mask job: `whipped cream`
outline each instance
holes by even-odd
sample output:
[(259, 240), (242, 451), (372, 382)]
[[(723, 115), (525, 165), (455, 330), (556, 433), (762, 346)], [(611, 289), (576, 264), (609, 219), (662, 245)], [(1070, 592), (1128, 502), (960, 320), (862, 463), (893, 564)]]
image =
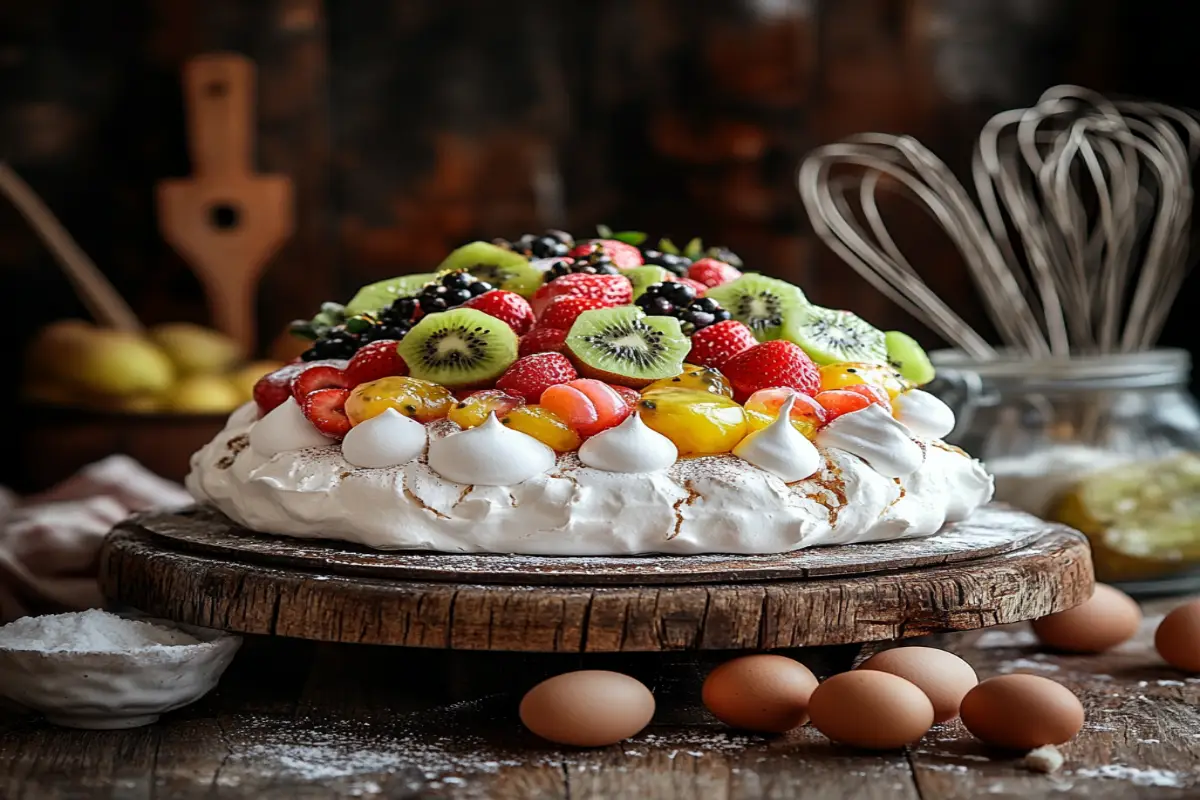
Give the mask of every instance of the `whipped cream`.
[(859, 457), (882, 475), (889, 478), (902, 478), (918, 470), (925, 459), (926, 451), (912, 439), (912, 434), (906, 426), (899, 422), (879, 404), (873, 403), (865, 408), (838, 417), (819, 430), (815, 442), (819, 447), (840, 449)]
[(775, 420), (766, 427), (748, 434), (733, 450), (733, 454), (789, 483), (811, 477), (822, 465), (822, 459), (815, 446), (791, 424), (790, 414), (797, 397), (793, 393), (782, 405)]
[(893, 402), (896, 418), (918, 436), (939, 439), (945, 437), (953, 431), (956, 421), (953, 410), (936, 396), (919, 389), (912, 389), (899, 394)]
[(678, 457), (678, 449), (671, 440), (645, 425), (640, 419), (639, 413), (634, 412), (618, 425), (598, 433), (584, 442), (578, 452), (578, 458), (587, 467), (617, 473), (646, 473), (664, 470), (673, 465)]
[[(422, 457), (387, 469), (357, 469), (344, 459), (340, 447), (322, 447), (266, 459), (244, 444), (255, 415), (252, 404), (232, 416), (224, 430), (193, 456), (187, 487), (198, 501), (212, 505), (246, 528), (305, 538), (342, 540), (380, 549), (582, 556), (651, 553), (781, 553), (814, 546), (891, 540), (932, 535), (946, 522), (964, 519), (992, 496), (992, 480), (980, 463), (937, 441), (924, 442), (929, 455), (917, 471), (902, 479), (886, 478), (858, 457), (842, 450), (818, 448), (823, 464), (812, 477), (791, 484), (731, 454), (680, 459), (668, 469), (644, 474), (614, 473), (584, 466), (574, 452), (558, 455), (556, 467), (522, 482), (504, 486), (465, 485), (442, 478)], [(439, 439), (460, 437), (457, 426), (445, 420), (427, 425), (431, 451)]]
[(289, 396), (286, 400), (255, 423), (249, 431), (249, 444), (257, 453), (265, 457), (273, 457), (279, 453), (334, 444), (334, 440), (321, 433), (304, 415), (294, 398)]
[(551, 448), (529, 435), (504, 427), (492, 411), (484, 423), (474, 428), (460, 431), (431, 442), (428, 451), (428, 464), (433, 471), (442, 477), (460, 484), (487, 486), (505, 486), (517, 484), (547, 472), (555, 466), (556, 456)]
[(403, 415), (393, 408), (387, 408), (384, 412), (357, 425), (346, 434), (342, 442), (342, 453), (347, 462), (359, 468), (385, 468), (405, 464), (425, 451), (427, 436), (424, 425)]

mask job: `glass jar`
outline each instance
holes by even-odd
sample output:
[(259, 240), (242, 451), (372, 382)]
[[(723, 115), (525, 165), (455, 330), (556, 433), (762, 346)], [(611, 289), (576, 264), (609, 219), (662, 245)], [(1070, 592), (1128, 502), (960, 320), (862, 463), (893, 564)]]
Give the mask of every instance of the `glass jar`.
[(957, 351), (939, 351), (932, 355), (939, 377), (928, 388), (955, 409), (959, 424), (946, 439), (984, 461), (996, 479), (996, 499), (1045, 518), (1060, 521), (1084, 532), (1091, 540), (1098, 578), (1138, 593), (1185, 591), (1200, 587), (1200, 408), (1189, 392), (1190, 358), (1186, 351), (1165, 349), (1142, 353), (1038, 360), (1007, 353), (992, 361), (976, 361)]

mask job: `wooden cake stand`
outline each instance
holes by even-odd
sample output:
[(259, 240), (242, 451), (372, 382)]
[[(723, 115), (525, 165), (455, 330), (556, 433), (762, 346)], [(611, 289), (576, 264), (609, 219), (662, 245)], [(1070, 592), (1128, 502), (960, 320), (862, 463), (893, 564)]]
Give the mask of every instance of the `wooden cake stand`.
[(468, 650), (580, 654), (691, 650), (718, 651), (790, 648), (861, 643), (980, 628), (1034, 618), (1077, 605), (1091, 595), (1093, 581), (1089, 547), (1082, 536), (1067, 528), (994, 504), (926, 539), (808, 549), (785, 555), (750, 556), (543, 557), (375, 551), (341, 543), (268, 536), (241, 529), (225, 517), (207, 508), (141, 515), (119, 525), (102, 551), (101, 583), (109, 598), (157, 617), (231, 631), (335, 642)]

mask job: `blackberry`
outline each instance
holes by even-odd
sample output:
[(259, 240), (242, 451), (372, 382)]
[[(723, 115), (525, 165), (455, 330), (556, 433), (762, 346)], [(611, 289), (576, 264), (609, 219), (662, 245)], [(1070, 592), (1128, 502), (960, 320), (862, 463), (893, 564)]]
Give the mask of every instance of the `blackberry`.
[(416, 299), (419, 306), (426, 314), (440, 312), (461, 305), (472, 298), (493, 289), (489, 283), (476, 279), (464, 270), (446, 274), (440, 280), (429, 283), (421, 290)]
[(575, 258), (573, 262), (560, 261), (551, 266), (548, 272), (548, 281), (565, 275), (582, 273), (591, 274), (619, 274), (619, 270), (608, 255), (604, 253), (601, 248), (588, 255)]
[(642, 250), (644, 264), (660, 266), (680, 277), (685, 276), (688, 268), (692, 264), (692, 260), (684, 256), (652, 250)]
[(525, 234), (515, 241), (496, 240), (497, 244), (532, 258), (552, 258), (566, 256), (575, 242), (569, 233), (552, 229), (541, 235)]
[(646, 314), (654, 316), (672, 316), (680, 320), (684, 333), (689, 334), (713, 324), (731, 319), (731, 313), (722, 307), (712, 298), (696, 298), (694, 289), (686, 284), (675, 282), (667, 282), (649, 285), (635, 302)]
[(301, 355), (302, 360), (309, 361), (328, 359), (350, 359), (363, 343), (361, 337), (341, 328), (336, 328), (315, 342), (312, 347)]

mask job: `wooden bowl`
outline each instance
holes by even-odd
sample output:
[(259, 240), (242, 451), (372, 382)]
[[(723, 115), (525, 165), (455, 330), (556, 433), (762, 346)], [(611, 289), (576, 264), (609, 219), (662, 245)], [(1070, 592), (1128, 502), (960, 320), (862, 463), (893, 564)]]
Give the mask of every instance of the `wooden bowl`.
[(109, 455), (123, 453), (135, 459), (148, 469), (167, 479), (181, 482), (188, 473), (190, 456), (217, 435), (227, 420), (228, 414), (135, 413), (45, 406), (26, 405), (21, 410), (22, 425), (18, 435), (18, 466), (13, 471), (14, 488), (26, 493), (44, 490), (69, 477), (82, 468)]

